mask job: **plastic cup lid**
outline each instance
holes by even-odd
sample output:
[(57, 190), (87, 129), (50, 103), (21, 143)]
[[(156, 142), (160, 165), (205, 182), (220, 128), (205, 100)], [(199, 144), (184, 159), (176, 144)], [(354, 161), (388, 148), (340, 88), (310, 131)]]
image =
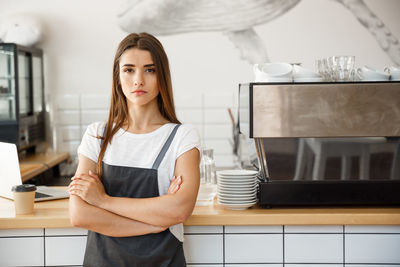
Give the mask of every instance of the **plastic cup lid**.
[(11, 191), (16, 192), (27, 192), (36, 191), (36, 186), (32, 184), (23, 184), (21, 185), (16, 185), (12, 187)]

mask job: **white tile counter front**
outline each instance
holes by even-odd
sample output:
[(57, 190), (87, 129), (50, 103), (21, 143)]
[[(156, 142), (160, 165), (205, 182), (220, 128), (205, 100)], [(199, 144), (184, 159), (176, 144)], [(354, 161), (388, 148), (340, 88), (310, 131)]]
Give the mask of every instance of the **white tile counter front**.
[[(370, 225), (352, 226), (334, 225), (336, 226), (185, 226), (185, 235), (184, 250), (188, 266), (244, 266), (248, 267), (255, 266), (280, 266), (303, 267), (307, 266), (320, 267), (352, 266), (357, 267), (366, 266), (387, 267), (400, 266), (400, 226), (374, 226)], [(75, 228), (49, 228), (47, 229), (14, 229), (0, 230), (0, 266), (82, 266), (87, 236), (87, 230)]]
[[(290, 208), (262, 209), (256, 206), (250, 209), (239, 211), (226, 210), (215, 202), (214, 206), (196, 207), (185, 225), (184, 251), (188, 266), (226, 266), (235, 267), (242, 266), (249, 267), (254, 266), (329, 267), (343, 266), (362, 267), (386, 267), (400, 266), (400, 208)], [(87, 237), (87, 230), (75, 228), (70, 224), (67, 199), (41, 202), (35, 203), (34, 215), (15, 215), (13, 202), (0, 197), (0, 266), (82, 266)]]

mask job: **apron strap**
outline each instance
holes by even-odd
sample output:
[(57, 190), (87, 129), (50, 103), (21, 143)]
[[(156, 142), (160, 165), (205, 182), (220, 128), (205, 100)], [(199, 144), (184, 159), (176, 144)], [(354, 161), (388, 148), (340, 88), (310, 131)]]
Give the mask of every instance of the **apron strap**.
[(181, 124), (177, 124), (172, 131), (167, 140), (163, 146), (152, 167), (152, 169), (158, 169), (158, 168), (166, 153), (171, 144), (176, 133)]

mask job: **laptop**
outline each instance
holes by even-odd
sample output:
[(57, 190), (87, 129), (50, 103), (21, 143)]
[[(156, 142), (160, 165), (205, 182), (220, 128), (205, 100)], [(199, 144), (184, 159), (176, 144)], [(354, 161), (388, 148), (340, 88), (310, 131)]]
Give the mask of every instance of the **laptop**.
[[(10, 199), (13, 199), (13, 194), (11, 190), (12, 186), (22, 184), (22, 181), (20, 172), (18, 155), (16, 146), (15, 144), (0, 142), (0, 196)], [(45, 186), (37, 186), (35, 198), (35, 202), (49, 200), (67, 198), (69, 197), (69, 193), (65, 191), (58, 190)]]

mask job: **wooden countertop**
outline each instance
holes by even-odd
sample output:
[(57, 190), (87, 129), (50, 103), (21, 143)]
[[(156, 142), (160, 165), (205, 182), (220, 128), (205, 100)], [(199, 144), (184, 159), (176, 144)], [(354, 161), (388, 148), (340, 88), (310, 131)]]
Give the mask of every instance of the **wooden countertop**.
[(37, 153), (33, 155), (28, 156), (20, 160), (20, 169), (22, 181), (24, 182), (45, 171), (53, 167), (69, 158), (69, 152), (62, 152), (58, 153), (54, 152), (44, 152), (42, 153)]
[[(400, 208), (283, 208), (263, 209), (256, 207), (241, 211), (234, 211), (225, 209), (224, 207), (216, 203), (212, 206), (196, 207), (185, 225), (198, 225), (202, 226), (211, 225), (400, 225)], [(0, 229), (29, 228), (65, 228), (72, 227), (69, 220), (68, 207), (68, 199), (56, 200), (35, 203), (34, 215), (15, 215), (13, 201), (5, 199), (0, 197)], [(58, 187), (57, 189), (66, 190), (66, 187)]]

